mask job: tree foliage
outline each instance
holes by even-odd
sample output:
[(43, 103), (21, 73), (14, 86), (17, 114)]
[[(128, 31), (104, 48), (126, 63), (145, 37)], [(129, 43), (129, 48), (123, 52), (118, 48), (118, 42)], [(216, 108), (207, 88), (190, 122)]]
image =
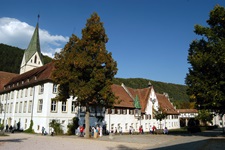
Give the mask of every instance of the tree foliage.
[(225, 65), (225, 8), (218, 5), (210, 12), (209, 19), (207, 22), (209, 26), (205, 27), (198, 25), (195, 26), (195, 30), (194, 32), (203, 38), (193, 41), (190, 45), (188, 56), (188, 61), (191, 65), (189, 72), (186, 77), (186, 83), (188, 87), (187, 93), (190, 97), (190, 100), (195, 101), (197, 106), (201, 109), (208, 109), (219, 113), (224, 115), (225, 109)]
[[(87, 21), (86, 26), (82, 31), (82, 37), (80, 40), (76, 35), (72, 35), (62, 51), (58, 54), (55, 55), (55, 70), (53, 74), (54, 81), (59, 84), (59, 95), (55, 98), (61, 101), (65, 101), (70, 96), (76, 97), (77, 105), (84, 106), (86, 107), (85, 122), (85, 126), (89, 127), (89, 112), (90, 106), (103, 106), (108, 107), (112, 106), (116, 97), (114, 95), (111, 90), (112, 81), (114, 76), (117, 72), (117, 63), (112, 59), (112, 54), (107, 51), (105, 45), (108, 41), (108, 38), (105, 32), (102, 21), (100, 23), (100, 18), (97, 13), (93, 13)], [(89, 129), (90, 128), (86, 128), (86, 137), (89, 137)]]
[(161, 110), (163, 109), (159, 108), (160, 109), (156, 111), (155, 109), (154, 111), (154, 115), (155, 119), (161, 121), (167, 117), (165, 116), (167, 116), (165, 112)]
[(202, 125), (207, 125), (207, 123), (212, 123), (213, 115), (210, 111), (206, 110), (202, 110), (198, 111), (198, 116), (195, 118), (199, 120), (204, 124)]
[(76, 130), (79, 126), (79, 118), (75, 117), (72, 119), (72, 123), (71, 123), (67, 125), (68, 131), (66, 132), (70, 135), (75, 135), (75, 132)]

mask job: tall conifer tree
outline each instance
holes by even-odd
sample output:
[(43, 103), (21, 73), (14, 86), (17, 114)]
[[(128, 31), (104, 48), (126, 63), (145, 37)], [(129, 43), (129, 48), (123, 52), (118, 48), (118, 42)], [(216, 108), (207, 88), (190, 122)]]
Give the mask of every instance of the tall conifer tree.
[(53, 78), (55, 82), (59, 84), (59, 95), (55, 98), (61, 101), (65, 101), (70, 96), (76, 97), (77, 105), (86, 107), (85, 120), (85, 134), (88, 139), (89, 135), (89, 128), (90, 124), (89, 121), (90, 107), (100, 106), (101, 107), (111, 107), (114, 103), (116, 98), (111, 90), (112, 81), (114, 76), (117, 72), (117, 63), (113, 59), (111, 54), (106, 49), (106, 44), (108, 40), (103, 24), (100, 20), (100, 18), (97, 13), (93, 13), (87, 21), (86, 26), (82, 31), (82, 37), (80, 40), (76, 35), (72, 35), (69, 41), (61, 52), (55, 55), (55, 67), (56, 69), (53, 74)]

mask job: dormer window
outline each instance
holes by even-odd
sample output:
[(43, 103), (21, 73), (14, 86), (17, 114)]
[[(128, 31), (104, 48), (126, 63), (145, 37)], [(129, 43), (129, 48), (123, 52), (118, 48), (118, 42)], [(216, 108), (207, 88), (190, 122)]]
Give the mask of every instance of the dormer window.
[(22, 81), (22, 84), (24, 84), (24, 81)]
[(37, 77), (35, 75), (34, 79), (37, 80)]

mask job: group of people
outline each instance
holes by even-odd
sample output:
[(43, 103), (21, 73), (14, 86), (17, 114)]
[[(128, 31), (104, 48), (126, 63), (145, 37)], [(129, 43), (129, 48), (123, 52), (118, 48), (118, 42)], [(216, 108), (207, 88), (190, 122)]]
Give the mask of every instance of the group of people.
[[(95, 126), (90, 126), (89, 131), (92, 137), (97, 138), (102, 136), (103, 134), (103, 130), (104, 130), (102, 126), (97, 125)], [(82, 125), (78, 127), (76, 131), (76, 135), (81, 136), (79, 137), (84, 137), (85, 133), (85, 125)]]
[(92, 137), (97, 138), (102, 136), (103, 134), (103, 130), (102, 126), (96, 125), (97, 126), (92, 126), (91, 129), (91, 133)]
[(123, 133), (122, 127), (119, 126), (117, 130), (117, 127), (115, 127), (114, 131), (112, 126), (111, 130), (111, 133), (118, 134), (118, 132), (121, 136)]
[[(92, 137), (97, 138), (102, 136), (103, 134), (103, 127), (98, 125), (94, 126), (90, 126), (90, 130), (89, 130)], [(78, 127), (76, 133), (77, 131), (77, 135), (81, 137), (84, 137), (85, 133), (85, 126), (83, 125), (82, 127), (82, 125)], [(123, 134), (122, 127), (119, 126), (118, 129), (116, 126), (115, 128), (111, 127), (111, 129), (110, 133), (118, 134), (122, 135)], [(157, 129), (155, 125), (151, 126), (150, 127), (149, 133), (152, 134), (157, 134)], [(135, 130), (132, 125), (131, 127), (130, 125), (129, 130), (129, 134), (134, 134)], [(143, 126), (141, 125), (139, 128), (139, 134), (144, 134)], [(164, 135), (165, 134), (168, 134), (168, 130), (166, 126), (163, 130)]]
[(134, 130), (133, 126), (130, 126), (129, 129), (129, 134), (134, 134), (135, 128)]
[(157, 129), (153, 124), (152, 128), (151, 125), (149, 129), (150, 129), (150, 134), (155, 134)]
[[(44, 127), (42, 127), (42, 135), (47, 135), (48, 134)], [(54, 134), (54, 128), (52, 127), (50, 127), (50, 132), (51, 134), (49, 135), (53, 136)]]
[[(150, 125), (150, 134), (156, 134), (157, 132), (157, 128), (154, 126), (151, 127)], [(168, 134), (168, 128), (166, 126), (163, 130), (163, 134)]]
[(9, 128), (8, 124), (7, 123), (6, 127), (5, 132), (9, 132), (14, 133), (14, 129), (11, 124)]

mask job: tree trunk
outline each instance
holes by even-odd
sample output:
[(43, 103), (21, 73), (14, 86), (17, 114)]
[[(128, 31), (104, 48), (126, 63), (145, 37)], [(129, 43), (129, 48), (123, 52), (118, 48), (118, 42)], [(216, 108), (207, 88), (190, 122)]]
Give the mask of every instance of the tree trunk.
[(90, 113), (89, 108), (86, 108), (85, 119), (85, 138), (90, 138), (90, 130), (89, 132), (90, 126), (89, 117)]

